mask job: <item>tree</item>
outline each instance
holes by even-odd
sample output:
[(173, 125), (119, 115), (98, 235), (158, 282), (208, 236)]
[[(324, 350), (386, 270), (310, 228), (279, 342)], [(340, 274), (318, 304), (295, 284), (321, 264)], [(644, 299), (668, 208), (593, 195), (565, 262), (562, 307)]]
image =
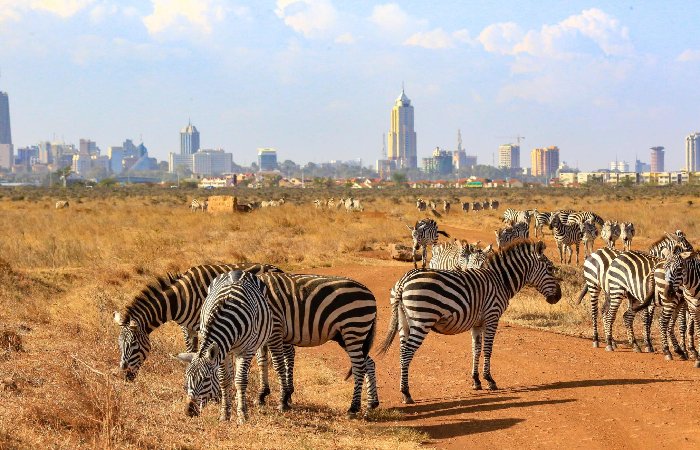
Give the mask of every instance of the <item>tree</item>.
[(393, 172), (391, 176), (392, 181), (393, 181), (397, 184), (402, 184), (407, 182), (407, 177), (406, 173), (402, 172)]

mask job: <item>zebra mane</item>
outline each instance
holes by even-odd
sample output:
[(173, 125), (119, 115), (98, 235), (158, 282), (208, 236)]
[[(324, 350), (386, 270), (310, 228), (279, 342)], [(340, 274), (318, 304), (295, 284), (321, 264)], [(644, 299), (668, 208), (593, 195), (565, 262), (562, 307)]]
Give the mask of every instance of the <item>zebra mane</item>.
[(125, 324), (129, 322), (133, 313), (137, 308), (138, 304), (142, 302), (149, 302), (152, 292), (163, 292), (169, 288), (174, 283), (183, 277), (184, 275), (180, 273), (176, 273), (174, 274), (169, 272), (164, 276), (157, 277), (143, 288), (125, 308), (125, 311), (122, 317), (122, 323)]
[(537, 245), (542, 245), (542, 251), (546, 247), (542, 241), (534, 242), (528, 239), (520, 239), (508, 243), (497, 252), (491, 252), (487, 260), (488, 264), (502, 259), (511, 254), (523, 251), (526, 253), (537, 253)]
[[(655, 248), (664, 242), (667, 241), (671, 242), (672, 244), (678, 241), (678, 240), (675, 235), (669, 235), (674, 237), (670, 238), (669, 237), (669, 236), (664, 235), (652, 243), (649, 247), (649, 251), (653, 250)], [(676, 238), (675, 240), (672, 238)]]

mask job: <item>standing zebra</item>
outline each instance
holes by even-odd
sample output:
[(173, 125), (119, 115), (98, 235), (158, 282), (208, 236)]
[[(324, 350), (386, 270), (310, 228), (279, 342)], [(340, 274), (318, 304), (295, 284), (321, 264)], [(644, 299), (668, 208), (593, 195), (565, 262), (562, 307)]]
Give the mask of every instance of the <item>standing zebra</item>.
[(449, 201), (448, 200), (444, 200), (443, 203), (443, 211), (445, 214), (449, 214), (451, 207), (451, 205)]
[(623, 222), (620, 226), (620, 238), (622, 241), (624, 246), (624, 250), (627, 251), (631, 250), (631, 244), (632, 240), (635, 235), (635, 230), (634, 226), (632, 222)]
[(324, 205), (324, 203), (323, 201), (319, 199), (315, 199), (313, 202), (314, 205), (316, 209), (322, 209)]
[(118, 342), (120, 350), (120, 369), (127, 381), (133, 381), (151, 349), (150, 333), (166, 322), (175, 321), (181, 328), (184, 335), (187, 351), (192, 352), (197, 351), (197, 333), (200, 327), (200, 312), (208, 287), (213, 279), (223, 273), (238, 270), (246, 271), (257, 275), (264, 272), (283, 272), (274, 265), (250, 263), (240, 263), (236, 264), (202, 265), (193, 267), (181, 275), (169, 275), (144, 288), (126, 307), (123, 313), (114, 312), (114, 320), (120, 328)]
[(582, 237), (581, 227), (577, 224), (563, 224), (558, 216), (553, 216), (549, 226), (550, 230), (552, 230), (560, 256), (560, 263), (563, 263), (565, 255), (568, 251), (568, 259), (567, 264), (571, 264), (572, 253), (571, 244), (575, 245), (577, 257), (576, 264), (579, 265), (579, 254), (580, 244)]
[(193, 199), (190, 205), (190, 209), (192, 213), (199, 210), (203, 212), (206, 210), (206, 203), (208, 203), (204, 200), (199, 200), (195, 198), (196, 199)]
[(482, 202), (482, 208), (483, 210), (487, 210), (491, 208), (491, 205), (489, 201), (486, 201)]
[(196, 353), (182, 353), (178, 356), (181, 360), (190, 362), (185, 373), (185, 385), (188, 397), (187, 413), (191, 416), (199, 415), (200, 409), (206, 402), (216, 399), (219, 392), (221, 393), (221, 407), (220, 420), (230, 420), (231, 408), (232, 361), (235, 356), (235, 380), (238, 423), (244, 423), (247, 419), (247, 409), (246, 394), (250, 364), (253, 356), (271, 335), (273, 324), (271, 309), (267, 300), (267, 289), (264, 283), (253, 274), (241, 271), (233, 271), (217, 276), (212, 282), (200, 314), (200, 323), (201, 343)]
[(546, 299), (549, 304), (556, 304), (562, 296), (559, 283), (553, 274), (553, 263), (544, 255), (545, 243), (520, 242), (512, 245), (494, 255), (484, 268), (467, 271), (411, 270), (396, 283), (391, 292), (392, 316), (387, 335), (378, 354), (385, 354), (398, 332), (400, 336), (401, 391), (404, 403), (414, 403), (410, 393), (408, 380), (409, 366), (416, 352), (430, 330), (450, 336), (472, 330), (473, 362), (472, 376), (474, 389), (481, 389), (478, 366), (483, 340), (484, 356), (483, 374), (491, 391), (498, 388), (490, 372), (490, 362), (494, 339), (500, 318), (507, 307), (511, 298), (527, 284), (535, 287)]
[(59, 209), (68, 208), (69, 206), (69, 202), (66, 200), (60, 200), (55, 203), (55, 209)]
[(528, 228), (533, 214), (533, 210), (525, 210), (521, 211), (509, 208), (504, 211), (503, 218), (505, 222), (513, 222), (517, 223), (519, 222), (528, 223)]
[(541, 212), (536, 209), (533, 210), (535, 221), (535, 238), (544, 237), (543, 228), (545, 225), (549, 226), (551, 215), (553, 213), (547, 212)]
[(619, 238), (621, 231), (620, 226), (617, 221), (605, 221), (601, 229), (600, 234), (601, 238), (608, 248), (615, 248), (615, 241)]
[(505, 227), (495, 230), (497, 246), (499, 249), (509, 243), (519, 239), (525, 239), (529, 238), (529, 226), (527, 222), (518, 222)]
[(426, 210), (427, 209), (427, 205), (425, 201), (419, 198), (416, 202), (416, 206), (418, 210), (418, 211), (422, 212)]
[(415, 253), (418, 249), (422, 247), (422, 266), (424, 269), (426, 265), (427, 249), (427, 245), (433, 245), (437, 243), (438, 235), (439, 233), (449, 238), (449, 234), (443, 231), (438, 230), (438, 225), (434, 220), (427, 218), (416, 222), (415, 227), (405, 226), (410, 230), (413, 241), (413, 249), (412, 253), (414, 268), (417, 268)]
[(571, 212), (567, 211), (567, 216), (565, 221), (562, 217), (562, 222), (566, 224), (581, 224), (586, 221), (591, 220), (598, 225), (603, 226), (604, 222), (600, 216), (595, 213), (589, 211), (585, 211)]
[(468, 213), (470, 209), (470, 203), (468, 202), (461, 202), (462, 210), (466, 213)]
[(582, 235), (582, 241), (584, 244), (585, 258), (589, 257), (593, 252), (594, 242), (597, 237), (599, 233), (594, 221), (588, 220), (580, 224), (580, 228)]
[(476, 212), (482, 210), (482, 204), (479, 202), (475, 202), (477, 201), (473, 202), (472, 203), (472, 211)]
[(315, 275), (293, 274), (269, 272), (258, 276), (268, 289), (268, 299), (274, 319), (272, 334), (267, 344), (272, 354), (273, 364), (280, 378), (281, 397), (280, 410), (288, 409), (294, 386), (293, 382), (294, 346), (308, 347), (321, 345), (329, 341), (336, 341), (347, 353), (351, 362), (351, 370), (347, 377), (353, 375), (355, 384), (348, 415), (359, 413), (363, 381), (367, 382), (367, 409), (376, 408), (379, 404), (376, 385), (375, 364), (369, 354), (374, 339), (376, 322), (376, 300), (371, 291), (359, 282), (346, 278)]
[(434, 245), (432, 249), (432, 255), (428, 267), (432, 269), (451, 270), (464, 270), (481, 267), (486, 261), (489, 255), (493, 252), (491, 245), (483, 249), (478, 248), (478, 242), (473, 244), (465, 244), (458, 240), (454, 242), (443, 243)]
[(490, 203), (490, 208), (493, 210), (497, 210), (499, 207), (499, 201), (497, 200), (491, 200)]

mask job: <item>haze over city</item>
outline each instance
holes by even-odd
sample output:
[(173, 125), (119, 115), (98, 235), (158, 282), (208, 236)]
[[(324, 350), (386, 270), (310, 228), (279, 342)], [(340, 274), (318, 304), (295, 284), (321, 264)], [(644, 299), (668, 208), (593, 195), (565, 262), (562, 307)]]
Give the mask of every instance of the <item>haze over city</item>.
[(151, 154), (161, 160), (179, 149), (179, 130), (191, 120), (201, 132), (203, 148), (225, 148), (240, 165), (256, 160), (256, 147), (276, 147), (281, 158), (302, 162), (361, 158), (366, 166), (382, 156), (383, 135), (389, 130), (390, 111), (403, 83), (415, 109), (418, 157), (427, 157), (435, 146), (455, 150), (457, 129), (461, 129), (464, 148), (488, 165), (499, 146), (523, 134), (523, 155), (536, 147), (559, 146), (563, 160), (584, 170), (606, 167), (610, 160), (648, 160), (650, 146), (665, 146), (667, 168), (675, 170), (684, 166), (684, 137), (700, 128), (700, 89), (696, 75), (700, 66), (699, 9), (690, 2), (511, 2), (411, 2), (389, 3), (367, 1), (285, 0), (262, 2), (229, 2), (213, 0), (153, 0), (149, 2), (82, 0), (0, 0), (0, 89), (10, 95), (13, 140), (16, 147), (54, 139), (72, 142), (89, 137), (103, 149), (141, 135)]

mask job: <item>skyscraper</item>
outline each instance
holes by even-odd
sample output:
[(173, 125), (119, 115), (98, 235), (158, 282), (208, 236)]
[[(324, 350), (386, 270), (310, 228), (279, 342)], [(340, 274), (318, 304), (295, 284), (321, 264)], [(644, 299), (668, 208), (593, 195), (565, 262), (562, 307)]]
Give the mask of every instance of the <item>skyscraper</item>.
[(691, 134), (686, 137), (685, 158), (686, 162), (685, 167), (686, 171), (691, 172), (696, 172), (700, 170), (700, 161), (698, 157), (698, 153), (700, 149), (700, 133), (696, 132)]
[(552, 146), (545, 148), (536, 148), (531, 151), (531, 172), (533, 176), (551, 178), (555, 176), (559, 167), (559, 148), (556, 146)]
[(181, 155), (188, 155), (196, 153), (200, 148), (200, 136), (198, 131), (194, 125), (193, 126), (190, 121), (187, 126), (182, 129), (180, 133), (181, 137)]
[(520, 169), (520, 146), (515, 144), (505, 144), (499, 146), (499, 152), (498, 167), (504, 169)]
[(7, 93), (0, 91), (0, 144), (12, 144), (10, 121), (9, 104), (9, 98)]
[(273, 148), (258, 148), (258, 166), (260, 171), (265, 172), (273, 171), (278, 168), (277, 159), (277, 151)]
[(664, 147), (662, 146), (651, 147), (651, 157), (650, 162), (651, 168), (651, 172), (664, 172)]
[(402, 168), (413, 169), (417, 168), (417, 144), (416, 133), (414, 129), (414, 109), (404, 91), (403, 87), (400, 95), (396, 100), (391, 113), (391, 127), (387, 138), (388, 148), (388, 152), (387, 159), (396, 161), (397, 168)]

